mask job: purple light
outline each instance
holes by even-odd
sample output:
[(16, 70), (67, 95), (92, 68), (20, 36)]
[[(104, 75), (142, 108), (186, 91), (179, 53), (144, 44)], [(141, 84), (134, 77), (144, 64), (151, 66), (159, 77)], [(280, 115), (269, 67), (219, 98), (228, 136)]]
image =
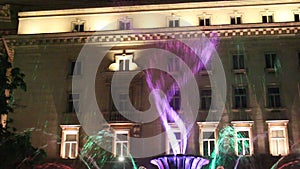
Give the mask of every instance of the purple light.
[(169, 156), (159, 157), (155, 159), (152, 159), (150, 162), (155, 165), (160, 169), (201, 169), (201, 168), (209, 163), (209, 160), (200, 157), (192, 156), (179, 155), (175, 155), (173, 156)]

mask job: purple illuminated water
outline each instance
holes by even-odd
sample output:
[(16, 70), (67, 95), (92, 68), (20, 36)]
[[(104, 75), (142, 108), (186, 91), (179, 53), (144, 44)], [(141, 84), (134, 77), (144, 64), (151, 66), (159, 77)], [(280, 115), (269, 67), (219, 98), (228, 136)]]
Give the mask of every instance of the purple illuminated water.
[[(151, 70), (146, 70), (146, 82), (154, 98), (154, 103), (163, 125), (171, 148), (174, 155), (172, 156), (159, 157), (152, 160), (151, 163), (155, 165), (160, 169), (197, 169), (209, 163), (209, 161), (200, 157), (180, 155), (185, 153), (187, 145), (187, 141), (190, 129), (191, 129), (189, 121), (184, 121), (173, 108), (169, 104), (177, 91), (181, 92), (180, 89), (188, 83), (190, 79), (194, 77), (199, 71), (206, 67), (205, 65), (210, 61), (213, 52), (215, 48), (215, 44), (210, 42), (198, 40), (193, 41), (191, 45), (175, 40), (164, 42), (158, 45), (159, 48), (169, 51), (179, 57), (181, 62), (188, 66), (191, 71), (181, 71), (179, 77), (175, 80), (171, 82), (167, 81), (169, 74), (161, 73), (157, 78)], [(175, 133), (171, 129), (170, 121), (174, 123), (182, 135), (181, 140), (177, 140)], [(167, 88), (168, 90), (164, 94), (160, 93)], [(156, 64), (154, 60), (152, 64)]]

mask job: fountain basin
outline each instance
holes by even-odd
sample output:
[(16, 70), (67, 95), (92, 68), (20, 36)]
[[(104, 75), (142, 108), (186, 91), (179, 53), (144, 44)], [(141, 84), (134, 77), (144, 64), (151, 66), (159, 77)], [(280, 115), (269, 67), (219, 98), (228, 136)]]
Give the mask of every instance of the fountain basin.
[(209, 160), (198, 156), (186, 155), (168, 155), (166, 156), (158, 157), (151, 160), (150, 163), (157, 166), (158, 168), (159, 169), (200, 169), (204, 166), (208, 164), (209, 164)]

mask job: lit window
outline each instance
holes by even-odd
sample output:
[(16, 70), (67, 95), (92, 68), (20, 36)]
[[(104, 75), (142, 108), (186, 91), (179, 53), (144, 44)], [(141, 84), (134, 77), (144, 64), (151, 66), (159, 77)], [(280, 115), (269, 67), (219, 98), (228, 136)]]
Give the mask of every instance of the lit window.
[(233, 69), (237, 70), (240, 69), (244, 69), (245, 68), (244, 63), (244, 55), (240, 54), (237, 54), (233, 55)]
[(218, 123), (216, 122), (198, 122), (199, 130), (199, 139), (200, 155), (205, 156), (211, 156), (213, 152), (217, 152), (216, 141), (217, 143), (216, 133), (216, 129), (218, 125)]
[(114, 155), (117, 157), (128, 157), (130, 148), (129, 141), (129, 130), (115, 130), (114, 137), (114, 147), (113, 145)]
[(230, 19), (230, 23), (233, 24), (241, 24), (241, 16), (231, 16)]
[(238, 87), (234, 89), (234, 108), (247, 108), (247, 95), (246, 88), (244, 87)]
[[(179, 128), (172, 126), (172, 125), (171, 123), (171, 128), (169, 132), (175, 136), (175, 140), (170, 140), (167, 133), (167, 137), (166, 139), (167, 143), (167, 147), (166, 145), (167, 151), (166, 149), (167, 154), (174, 154), (174, 152), (178, 152), (176, 153), (182, 152), (183, 147), (182, 142), (183, 136), (180, 130), (179, 129)], [(170, 141), (174, 143), (174, 145), (173, 149), (170, 142)], [(173, 150), (174, 147), (176, 149), (177, 150)]]
[(211, 105), (211, 98), (212, 100), (211, 96), (212, 98), (211, 94), (211, 90), (202, 90), (200, 91), (201, 103), (201, 109), (205, 110), (209, 110)]
[(300, 21), (299, 16), (299, 14), (294, 14), (294, 20), (295, 22), (299, 22)]
[(83, 66), (80, 64), (83, 64), (79, 61), (70, 61), (69, 64), (70, 64), (69, 67), (69, 74), (70, 76), (74, 76), (81, 75), (81, 68), (82, 70), (81, 66)]
[(213, 152), (215, 149), (216, 140), (215, 137), (215, 132), (211, 131), (212, 132), (208, 131), (204, 131), (203, 133), (202, 131), (202, 142), (203, 156), (211, 156)]
[(171, 101), (170, 100), (170, 105), (173, 109), (174, 110), (176, 111), (180, 109), (181, 99), (180, 95), (180, 91), (178, 90), (176, 90), (176, 91)]
[(210, 26), (210, 18), (199, 18), (199, 26)]
[(269, 69), (273, 69), (275, 68), (276, 60), (277, 62), (277, 57), (276, 53), (267, 53), (265, 54), (265, 58), (266, 68)]
[(113, 63), (109, 66), (109, 70), (114, 71), (127, 71), (136, 70), (138, 68), (137, 64), (133, 62), (133, 54), (131, 53), (125, 53), (125, 51), (124, 50), (123, 54), (116, 54), (115, 57), (115, 63)]
[(273, 23), (273, 15), (263, 15), (262, 18), (262, 22), (265, 23)]
[(237, 155), (242, 156), (246, 156), (251, 155), (253, 154), (252, 135), (252, 129), (253, 121), (233, 121), (232, 123), (234, 127), (235, 131), (235, 151)]
[(72, 113), (80, 111), (79, 110), (79, 99), (80, 95), (75, 93), (71, 94), (68, 94), (68, 113)]
[(78, 156), (79, 138), (79, 130), (80, 126), (78, 125), (61, 125), (59, 126), (63, 129), (62, 130), (61, 147), (60, 154), (61, 157), (67, 159), (74, 159)]
[(270, 152), (273, 156), (286, 155), (288, 154), (289, 150), (288, 139), (287, 126), (288, 120), (281, 120), (283, 121), (277, 120), (279, 121), (273, 120), (275, 121), (267, 121), (268, 125), (269, 144)]
[(272, 108), (276, 108), (281, 107), (280, 92), (279, 87), (268, 87), (267, 90), (267, 95), (268, 107)]
[(170, 72), (174, 72), (179, 71), (180, 67), (179, 63), (179, 59), (177, 58), (168, 58), (168, 71)]

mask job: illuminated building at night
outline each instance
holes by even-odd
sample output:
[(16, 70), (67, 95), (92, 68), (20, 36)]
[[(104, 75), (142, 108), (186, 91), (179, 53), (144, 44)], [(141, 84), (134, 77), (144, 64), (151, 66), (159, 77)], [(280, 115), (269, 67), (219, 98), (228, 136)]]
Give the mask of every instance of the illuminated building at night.
[[(92, 8), (19, 12), (18, 30), (16, 35), (4, 35), (3, 37), (10, 48), (14, 50), (14, 64), (22, 69), (26, 75), (25, 80), (28, 86), (27, 92), (16, 92), (16, 100), (19, 105), (11, 116), (18, 130), (34, 128), (32, 139), (33, 144), (45, 148), (49, 159), (76, 159), (84, 143), (86, 134), (78, 120), (75, 111), (82, 113), (83, 107), (88, 106), (79, 104), (81, 99), (90, 99), (80, 88), (72, 88), (72, 80), (85, 78), (90, 67), (88, 59), (77, 59), (84, 45), (90, 45), (95, 47), (97, 55), (105, 56), (99, 66), (95, 76), (95, 93), (97, 102), (103, 116), (114, 131), (114, 138), (126, 135), (126, 139), (112, 139), (111, 151), (116, 156), (127, 156), (137, 147), (131, 147), (130, 138), (145, 138), (159, 134), (164, 130), (159, 119), (147, 123), (133, 122), (120, 115), (118, 111), (122, 111), (130, 115), (132, 110), (128, 105), (128, 96), (135, 110), (146, 111), (149, 107), (149, 92), (144, 72), (136, 73), (144, 68), (138, 61), (144, 51), (154, 43), (171, 39), (181, 40), (217, 36), (218, 40), (216, 50), (224, 68), (227, 88), (225, 108), (223, 112), (217, 112), (211, 104), (213, 94), (219, 95), (212, 87), (209, 77), (214, 75), (215, 68), (209, 64), (195, 75), (199, 91), (199, 114), (188, 138), (187, 153), (209, 157), (217, 146), (218, 132), (223, 126), (232, 125), (235, 130), (234, 141), (235, 155), (248, 157), (263, 155), (282, 156), (287, 155), (300, 140), (300, 37), (300, 0), (272, 0), (258, 1), (235, 0), (230, 1), (196, 2)], [(115, 72), (119, 72), (124, 81), (135, 74), (127, 92), (122, 90), (122, 83), (113, 90), (118, 90), (118, 103), (112, 102), (111, 89), (112, 78)], [(164, 58), (160, 61), (165, 64), (170, 76), (174, 76), (181, 69), (177, 61), (170, 58)], [(166, 137), (160, 137), (152, 148), (165, 153), (171, 153)], [(177, 92), (169, 103), (177, 111), (181, 100), (181, 92)], [(222, 114), (221, 119), (205, 119), (209, 113)], [(173, 128), (175, 135), (181, 138), (180, 130)], [(236, 137), (240, 133), (244, 137)], [(143, 151), (142, 147), (138, 150)]]

